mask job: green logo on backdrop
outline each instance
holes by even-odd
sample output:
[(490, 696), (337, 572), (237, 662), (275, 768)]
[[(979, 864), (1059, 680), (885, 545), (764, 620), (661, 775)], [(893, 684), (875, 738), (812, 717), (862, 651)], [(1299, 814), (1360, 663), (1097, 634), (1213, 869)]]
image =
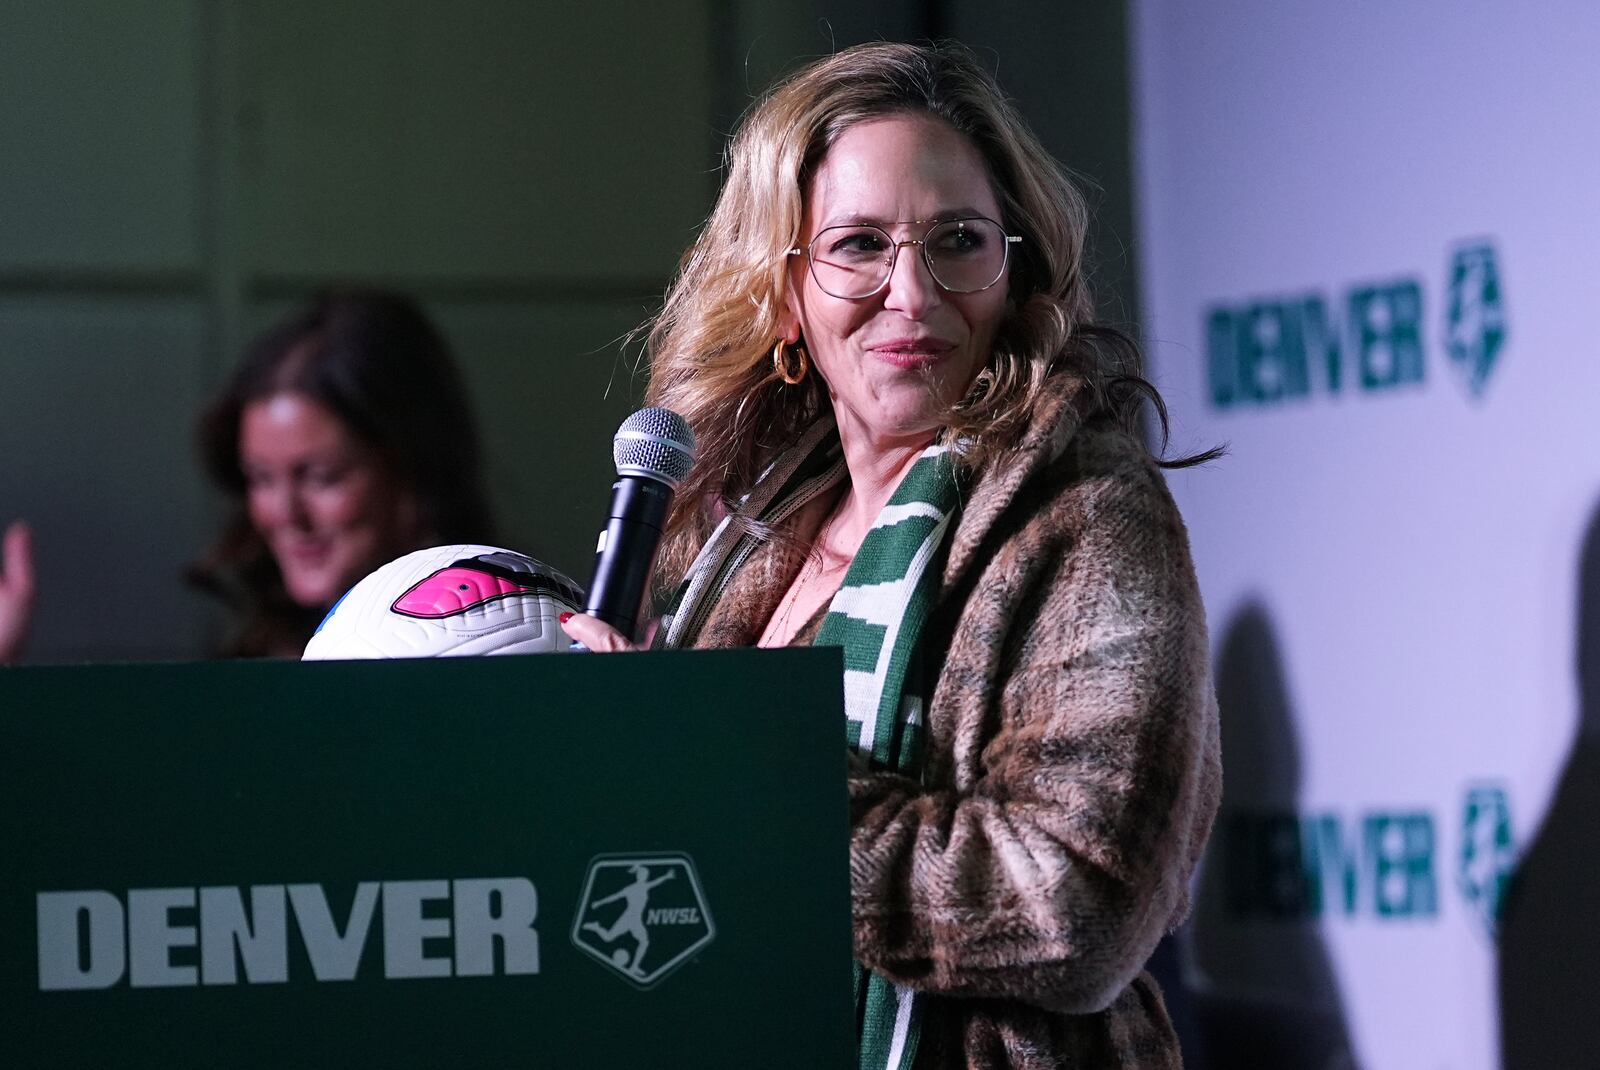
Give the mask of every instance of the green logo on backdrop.
[(713, 940), (715, 931), (692, 859), (682, 853), (630, 856), (609, 856), (595, 860), (589, 867), (571, 935), (574, 944), (609, 969), (641, 987), (649, 987)]
[[(1274, 810), (1234, 810), (1221, 819), (1218, 840), (1228, 911), (1241, 918), (1284, 920), (1369, 916), (1379, 919), (1435, 918), (1439, 913), (1438, 828), (1450, 826), (1426, 810), (1368, 810), (1353, 817), (1333, 812), (1300, 813)], [(1469, 787), (1462, 807), (1456, 886), (1463, 900), (1491, 935), (1516, 861), (1507, 791), (1496, 784)]]
[(1474, 908), (1487, 932), (1492, 935), (1496, 932), (1501, 908), (1515, 865), (1515, 855), (1507, 791), (1496, 785), (1470, 787), (1463, 803), (1461, 844), (1458, 873), (1458, 885), (1465, 901)]
[(1497, 262), (1492, 246), (1484, 242), (1461, 246), (1451, 259), (1446, 333), (1447, 347), (1451, 362), (1464, 377), (1471, 395), (1480, 396), (1494, 367), (1505, 338), (1505, 318)]
[(1222, 830), (1228, 908), (1235, 915), (1278, 919), (1315, 918), (1330, 914), (1350, 916), (1366, 913), (1382, 918), (1433, 917), (1439, 910), (1434, 861), (1436, 838), (1432, 815), (1417, 811), (1369, 811), (1352, 823), (1333, 813), (1263, 812), (1235, 812), (1224, 819)]
[[(1217, 304), (1206, 311), (1205, 329), (1209, 392), (1215, 407), (1270, 406), (1319, 394), (1336, 396), (1353, 391), (1372, 395), (1421, 386), (1426, 380), (1423, 282), (1417, 277), (1403, 277), (1349, 288), (1341, 301), (1319, 292), (1270, 297), (1242, 304)], [(1493, 248), (1485, 241), (1460, 246), (1451, 260), (1445, 334), (1451, 361), (1465, 374), (1471, 394), (1481, 396), (1506, 337), (1501, 285)]]

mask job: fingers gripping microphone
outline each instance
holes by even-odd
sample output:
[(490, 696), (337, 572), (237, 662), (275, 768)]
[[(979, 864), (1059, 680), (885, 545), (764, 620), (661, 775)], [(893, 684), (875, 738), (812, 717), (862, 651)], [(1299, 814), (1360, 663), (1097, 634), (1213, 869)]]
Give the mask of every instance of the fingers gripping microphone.
[(686, 421), (678, 414), (662, 408), (644, 408), (626, 418), (613, 440), (613, 453), (618, 479), (613, 485), (607, 523), (598, 540), (595, 568), (585, 612), (616, 628), (631, 639), (636, 635), (638, 613), (648, 586), (656, 552), (675, 489), (689, 471), (694, 458), (695, 438)]

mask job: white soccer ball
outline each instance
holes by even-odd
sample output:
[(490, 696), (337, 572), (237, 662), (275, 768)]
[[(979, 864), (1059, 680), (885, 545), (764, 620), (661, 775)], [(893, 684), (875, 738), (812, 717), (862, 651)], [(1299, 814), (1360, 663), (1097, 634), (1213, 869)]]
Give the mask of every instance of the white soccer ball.
[(442, 546), (410, 553), (377, 569), (354, 586), (333, 606), (304, 650), (303, 660), (439, 657), (567, 651), (573, 643), (559, 625), (559, 614), (579, 611), (585, 599), (580, 588), (561, 573), (525, 555), (492, 546), (465, 544)]

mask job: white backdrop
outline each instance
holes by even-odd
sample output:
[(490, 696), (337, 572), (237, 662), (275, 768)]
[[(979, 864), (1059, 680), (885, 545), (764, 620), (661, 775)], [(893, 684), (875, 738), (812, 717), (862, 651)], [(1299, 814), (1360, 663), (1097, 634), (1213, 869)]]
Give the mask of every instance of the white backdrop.
[(1195, 922), (1193, 980), (1222, 1006), (1280, 1007), (1291, 1020), (1345, 1035), (1346, 1057), (1329, 1045), (1327, 1064), (1382, 1068), (1486, 1068), (1500, 1065), (1493, 903), (1512, 856), (1536, 836), (1573, 741), (1579, 713), (1575, 650), (1582, 541), (1600, 503), (1600, 449), (1593, 430), (1600, 380), (1594, 313), (1600, 264), (1600, 4), (1443, 3), (1141, 0), (1134, 5), (1139, 259), (1151, 368), (1174, 414), (1174, 453), (1227, 442), (1225, 460), (1170, 479), (1190, 527), (1218, 659), (1229, 787)]

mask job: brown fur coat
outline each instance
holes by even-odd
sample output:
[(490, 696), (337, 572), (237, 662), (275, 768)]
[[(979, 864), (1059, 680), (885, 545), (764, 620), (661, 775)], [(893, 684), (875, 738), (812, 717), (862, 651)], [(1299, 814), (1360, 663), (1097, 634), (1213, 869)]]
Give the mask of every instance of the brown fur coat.
[[(858, 773), (850, 779), (854, 934), (857, 956), (867, 967), (940, 998), (930, 1007), (917, 1066), (993, 1068), (1175, 1068), (1181, 1060), (1160, 994), (1142, 967), (1160, 938), (1188, 913), (1187, 883), (1211, 828), (1221, 785), (1217, 718), (1203, 612), (1182, 522), (1158, 472), (1134, 440), (1099, 413), (1085, 413), (1088, 394), (1076, 380), (1062, 379), (1044, 400), (1016, 452), (977, 475), (951, 538), (939, 603), (928, 626), (929, 651), (946, 650), (931, 698), (922, 782), (887, 773)], [(700, 646), (751, 645), (800, 566), (801, 554), (775, 543), (754, 554), (729, 586), (699, 637)]]

